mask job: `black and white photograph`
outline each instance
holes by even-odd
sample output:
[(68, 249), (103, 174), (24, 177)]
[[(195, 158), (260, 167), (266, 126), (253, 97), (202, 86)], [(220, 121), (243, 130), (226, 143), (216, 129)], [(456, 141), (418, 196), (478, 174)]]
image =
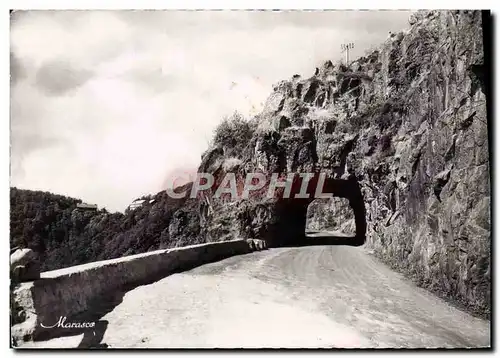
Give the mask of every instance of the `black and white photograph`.
[(215, 349), (362, 350), (492, 350), (493, 193), (493, 16), (490, 10), (178, 9), (13, 9), (9, 11), (10, 43), (9, 148), (9, 278), (10, 350), (211, 350)]

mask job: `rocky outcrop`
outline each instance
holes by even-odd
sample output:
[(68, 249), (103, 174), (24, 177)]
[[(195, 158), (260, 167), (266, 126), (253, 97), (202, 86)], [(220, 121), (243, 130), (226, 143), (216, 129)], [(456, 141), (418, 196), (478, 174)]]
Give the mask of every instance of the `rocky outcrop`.
[(17, 249), (10, 257), (10, 268), (11, 280), (14, 282), (18, 282), (31, 281), (36, 279), (40, 277), (40, 266), (41, 268), (39, 257), (37, 253), (30, 249)]
[[(240, 183), (248, 172), (258, 171), (285, 175), (289, 173), (322, 172), (337, 180), (351, 178), (361, 189), (367, 227), (367, 243), (381, 259), (399, 270), (412, 276), (423, 286), (483, 313), (489, 313), (490, 271), (490, 191), (486, 101), (482, 79), (476, 74), (483, 64), (481, 13), (477, 11), (422, 11), (412, 17), (410, 29), (390, 36), (379, 49), (345, 66), (328, 61), (318, 69), (313, 77), (306, 79), (297, 76), (277, 84), (257, 119), (259, 124), (245, 150), (236, 153), (219, 147), (208, 150), (198, 171), (208, 171), (221, 179), (226, 172), (234, 172)], [(236, 237), (264, 238), (273, 246), (297, 240), (297, 235), (304, 232), (307, 208), (311, 200), (285, 200), (279, 198), (233, 201), (213, 198), (205, 202), (209, 209), (202, 212), (203, 231), (208, 241)], [(229, 168), (224, 163), (235, 158), (238, 165)], [(349, 199), (350, 193), (336, 193)]]

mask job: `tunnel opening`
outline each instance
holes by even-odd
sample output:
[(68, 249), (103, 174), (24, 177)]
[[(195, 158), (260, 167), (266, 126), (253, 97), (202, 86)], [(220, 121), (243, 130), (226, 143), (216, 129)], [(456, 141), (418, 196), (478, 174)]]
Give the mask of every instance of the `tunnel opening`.
[(306, 224), (305, 232), (306, 237), (317, 236), (322, 233), (326, 235), (333, 235), (351, 237), (355, 237), (356, 233), (356, 229), (354, 212), (349, 203), (348, 199), (339, 197), (332, 197), (330, 198), (319, 198), (312, 201), (307, 207)]
[[(359, 184), (355, 177), (344, 179), (325, 178), (323, 185), (322, 194), (330, 194), (329, 198), (320, 198), (315, 195), (319, 180), (319, 174), (309, 182), (307, 192), (311, 196), (306, 199), (283, 199), (279, 201), (276, 210), (277, 217), (272, 234), (271, 246), (284, 246), (323, 245), (340, 245), (361, 246), (366, 242), (366, 222), (364, 201)], [(326, 199), (327, 205), (334, 206), (333, 215), (337, 212), (344, 213), (338, 217), (341, 234), (335, 235), (334, 230), (318, 231), (311, 235), (308, 225), (308, 214), (310, 210), (320, 216), (322, 211), (315, 207), (324, 205)], [(302, 184), (300, 180), (295, 183), (292, 193), (297, 193)], [(342, 215), (350, 220), (343, 222)]]

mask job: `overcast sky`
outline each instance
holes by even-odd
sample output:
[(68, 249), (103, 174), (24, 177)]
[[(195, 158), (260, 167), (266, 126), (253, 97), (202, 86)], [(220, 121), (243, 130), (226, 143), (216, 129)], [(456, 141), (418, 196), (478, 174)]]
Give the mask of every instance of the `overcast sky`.
[(166, 177), (179, 170), (192, 170), (198, 166), (201, 153), (206, 149), (214, 128), (224, 116), (237, 110), (247, 117), (258, 113), (275, 83), (296, 74), (308, 77), (327, 59), (336, 60), (341, 56), (340, 45), (344, 42), (355, 42), (352, 58), (362, 54), (366, 49), (385, 41), (389, 31), (397, 32), (407, 27), (409, 13), (372, 11), (356, 12), (327, 11), (321, 12), (165, 11), (23, 11), (13, 13), (11, 23), (11, 185), (26, 189), (41, 190), (76, 197), (112, 211), (123, 211), (130, 202), (144, 194), (155, 193), (163, 189)]

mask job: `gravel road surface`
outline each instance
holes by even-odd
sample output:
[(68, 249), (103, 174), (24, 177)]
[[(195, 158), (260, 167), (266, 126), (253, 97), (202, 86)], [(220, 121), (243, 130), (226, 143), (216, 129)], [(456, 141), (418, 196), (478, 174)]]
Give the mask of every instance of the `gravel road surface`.
[(490, 323), (463, 312), (415, 285), (377, 260), (361, 247), (337, 246), (307, 246), (301, 247), (272, 249), (234, 257), (169, 276), (152, 284), (138, 287), (125, 293), (121, 302), (100, 320), (107, 321), (103, 332), (52, 339), (48, 341), (25, 344), (24, 347), (85, 347), (85, 342), (115, 348), (269, 348), (364, 347), (368, 348), (483, 347), (490, 346)]

